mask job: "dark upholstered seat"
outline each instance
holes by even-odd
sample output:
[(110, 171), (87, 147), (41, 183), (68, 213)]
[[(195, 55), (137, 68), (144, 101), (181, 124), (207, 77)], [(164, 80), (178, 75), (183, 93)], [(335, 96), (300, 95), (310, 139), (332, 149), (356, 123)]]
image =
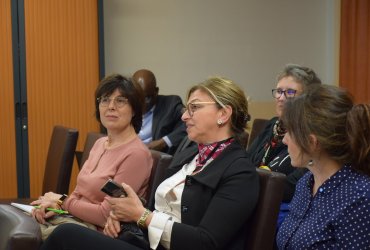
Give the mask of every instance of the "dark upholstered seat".
[(14, 207), (8, 205), (0, 204), (0, 250), (34, 250), (39, 249), (42, 241), (41, 238), (40, 226), (33, 218), (27, 215), (20, 210)]
[(61, 126), (55, 126), (53, 130), (46, 162), (43, 183), (42, 193), (51, 191), (60, 194), (67, 194), (69, 190), (69, 186), (73, 163), (78, 137), (78, 130)]
[(245, 131), (239, 136), (240, 144), (246, 149), (248, 145), (249, 137), (250, 136), (248, 132), (246, 131)]
[[(61, 194), (67, 194), (69, 190), (69, 186), (73, 163), (75, 151), (77, 143), (78, 135), (78, 130), (61, 126), (55, 126), (52, 133), (51, 137), (46, 161), (45, 165), (45, 169), (42, 190), (42, 194), (50, 191)], [(24, 203), (28, 203), (35, 198), (28, 199), (24, 199), (10, 198), (8, 199), (1, 199), (0, 203), (8, 203), (13, 200), (17, 199), (17, 202)]]
[(246, 241), (245, 250), (268, 250), (273, 249), (273, 244), (275, 239), (276, 227), (280, 205), (282, 201), (285, 179), (285, 175), (280, 173), (270, 171), (261, 169), (257, 169), (260, 179), (260, 192), (258, 202), (254, 212), (249, 221), (247, 222), (249, 230), (246, 234)]
[(250, 133), (248, 141), (248, 146), (252, 144), (255, 139), (263, 130), (266, 126), (269, 121), (270, 120), (257, 118), (255, 119), (254, 119)]
[(154, 209), (155, 197), (155, 192), (160, 183), (165, 179), (165, 172), (167, 168), (170, 164), (172, 160), (172, 156), (168, 154), (161, 152), (153, 150), (150, 150), (152, 155), (153, 161), (152, 169), (151, 174), (149, 181), (149, 185), (147, 195), (145, 198), (147, 200), (147, 204), (146, 205), (149, 209), (153, 210)]
[[(107, 135), (97, 132), (88, 132), (85, 142), (83, 151), (82, 152), (78, 152), (76, 150), (76, 155), (78, 162), (79, 169), (81, 169), (83, 165), (88, 158), (90, 152), (97, 139)], [(79, 157), (79, 153), (80, 153), (80, 160)]]

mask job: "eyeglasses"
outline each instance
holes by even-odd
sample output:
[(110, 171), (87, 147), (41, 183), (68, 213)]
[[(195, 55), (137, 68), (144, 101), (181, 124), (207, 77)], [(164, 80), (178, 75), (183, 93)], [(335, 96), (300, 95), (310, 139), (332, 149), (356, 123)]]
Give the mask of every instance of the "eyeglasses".
[(101, 97), (97, 98), (97, 102), (98, 101), (100, 106), (103, 107), (108, 107), (110, 104), (112, 100), (114, 105), (114, 106), (118, 108), (121, 108), (128, 103), (128, 99), (127, 98), (122, 96), (118, 96), (114, 98), (110, 98), (105, 96), (106, 97)]
[(188, 112), (190, 117), (193, 117), (195, 111), (203, 107), (204, 105), (209, 104), (214, 104), (217, 102), (194, 102), (192, 103), (188, 103), (186, 107), (186, 108), (183, 109), (183, 113)]
[(288, 89), (284, 90), (277, 88), (279, 89), (272, 89), (272, 96), (277, 99), (279, 99), (282, 95), (283, 93), (286, 98), (291, 98), (295, 97), (295, 95), (297, 91), (297, 90), (292, 89)]

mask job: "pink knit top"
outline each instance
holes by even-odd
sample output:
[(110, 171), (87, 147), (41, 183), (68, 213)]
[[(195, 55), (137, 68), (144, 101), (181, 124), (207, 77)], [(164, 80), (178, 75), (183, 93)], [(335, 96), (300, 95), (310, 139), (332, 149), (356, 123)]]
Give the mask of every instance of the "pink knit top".
[(110, 206), (108, 202), (104, 200), (105, 194), (100, 189), (109, 178), (113, 179), (118, 183), (124, 182), (129, 185), (141, 196), (145, 193), (147, 188), (152, 165), (152, 160), (150, 152), (138, 137), (127, 143), (111, 149), (105, 149), (104, 144), (108, 137), (104, 137), (97, 140), (90, 152), (90, 154), (79, 174), (77, 178), (76, 188), (63, 204), (63, 208), (69, 211), (73, 215), (87, 222), (89, 222), (103, 228), (110, 211)]

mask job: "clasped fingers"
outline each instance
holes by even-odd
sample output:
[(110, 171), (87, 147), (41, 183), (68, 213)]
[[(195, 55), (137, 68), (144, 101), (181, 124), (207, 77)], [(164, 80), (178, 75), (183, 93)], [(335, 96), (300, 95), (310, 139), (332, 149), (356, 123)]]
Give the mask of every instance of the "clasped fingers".
[(120, 222), (119, 221), (112, 218), (113, 217), (108, 217), (107, 222), (105, 225), (104, 230), (103, 229), (104, 234), (109, 236), (113, 238), (119, 237), (118, 236), (118, 235), (121, 230), (120, 226)]

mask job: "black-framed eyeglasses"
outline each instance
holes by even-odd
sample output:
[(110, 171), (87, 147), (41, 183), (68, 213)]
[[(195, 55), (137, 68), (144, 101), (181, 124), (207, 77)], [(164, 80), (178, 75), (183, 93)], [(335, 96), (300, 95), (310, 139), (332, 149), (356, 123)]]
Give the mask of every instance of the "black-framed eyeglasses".
[(195, 111), (203, 107), (204, 105), (209, 104), (216, 104), (216, 102), (194, 102), (192, 103), (188, 103), (186, 107), (186, 108), (183, 109), (183, 113), (188, 112), (190, 117), (193, 117)]
[(278, 99), (284, 94), (286, 98), (291, 98), (295, 97), (295, 96), (297, 92), (297, 90), (292, 89), (288, 89), (284, 90), (279, 88), (275, 89), (272, 89), (272, 96), (277, 99)]
[(103, 107), (108, 107), (110, 104), (112, 100), (114, 105), (114, 106), (118, 108), (121, 108), (128, 103), (128, 99), (127, 98), (122, 96), (118, 96), (114, 98), (106, 97), (108, 96), (105, 96), (97, 98), (97, 102), (98, 101), (100, 106)]

